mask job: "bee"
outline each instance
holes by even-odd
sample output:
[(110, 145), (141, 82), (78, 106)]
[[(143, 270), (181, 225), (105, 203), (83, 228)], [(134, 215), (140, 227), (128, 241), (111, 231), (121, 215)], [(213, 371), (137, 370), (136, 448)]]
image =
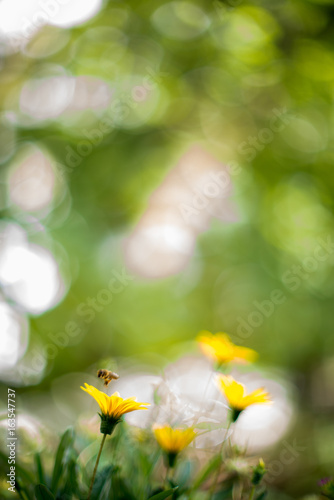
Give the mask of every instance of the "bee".
[(97, 373), (98, 378), (102, 378), (104, 381), (104, 385), (106, 386), (110, 385), (109, 384), (112, 380), (116, 380), (120, 377), (119, 376), (117, 373), (104, 369), (100, 369)]

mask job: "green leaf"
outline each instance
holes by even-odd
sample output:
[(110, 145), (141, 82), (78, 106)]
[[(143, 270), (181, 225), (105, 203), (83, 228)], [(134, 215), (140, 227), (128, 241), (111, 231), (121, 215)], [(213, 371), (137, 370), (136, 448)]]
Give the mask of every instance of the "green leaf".
[(70, 499), (79, 494), (79, 487), (77, 475), (78, 471), (77, 460), (77, 456), (73, 454), (74, 456), (69, 459), (66, 464), (66, 469), (64, 472), (64, 481), (63, 479), (60, 495), (62, 499)]
[(193, 462), (189, 461), (183, 461), (178, 468), (178, 470), (176, 482), (180, 487), (181, 488), (183, 487), (189, 482), (191, 475), (193, 471)]
[(132, 485), (129, 484), (129, 481), (127, 481), (121, 477), (117, 473), (112, 476), (111, 485), (112, 495), (111, 493), (110, 499), (115, 500), (137, 500), (138, 496), (134, 494), (131, 490)]
[(41, 460), (41, 458), (40, 453), (36, 453), (35, 456), (35, 462), (36, 466), (37, 474), (38, 479), (41, 484), (46, 484), (43, 466)]
[(157, 494), (151, 497), (149, 497), (149, 500), (162, 500), (166, 499), (174, 493), (178, 488), (179, 487), (175, 487), (175, 488), (170, 489)]
[(31, 500), (32, 498), (32, 493), (31, 489), (27, 489), (29, 488), (25, 486), (22, 486), (20, 482), (16, 479), (15, 482), (16, 489), (18, 494), (20, 498), (23, 498), (27, 500)]
[(55, 497), (54, 496), (46, 486), (42, 484), (40, 484), (35, 487), (34, 491), (36, 499), (37, 500), (54, 500)]
[(231, 500), (233, 497), (233, 490), (232, 488), (228, 488), (228, 489), (221, 490), (215, 493), (214, 493), (213, 497), (209, 500)]
[(256, 497), (256, 500), (264, 500), (264, 499), (267, 495), (267, 491), (263, 491), (261, 494)]
[(214, 457), (213, 458), (201, 472), (198, 477), (195, 481), (192, 487), (192, 491), (198, 488), (212, 473), (214, 471), (218, 468), (221, 463), (221, 457), (219, 454)]
[(64, 466), (64, 458), (67, 451), (73, 444), (74, 440), (74, 434), (73, 429), (67, 429), (61, 438), (60, 443), (57, 450), (53, 472), (51, 486), (51, 490), (55, 493), (57, 489), (59, 482), (63, 472)]
[(99, 498), (99, 492), (103, 492), (107, 494), (105, 498), (109, 497), (109, 493), (108, 495), (111, 485), (111, 477), (115, 472), (115, 467), (112, 465), (110, 465), (105, 467), (99, 472), (98, 471), (94, 484), (92, 494), (92, 498)]

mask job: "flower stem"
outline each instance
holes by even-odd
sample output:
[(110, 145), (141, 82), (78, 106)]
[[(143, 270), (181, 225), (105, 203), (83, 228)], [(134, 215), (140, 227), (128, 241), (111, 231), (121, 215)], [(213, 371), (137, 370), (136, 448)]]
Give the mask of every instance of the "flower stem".
[(165, 487), (169, 486), (168, 485), (168, 479), (170, 467), (169, 465), (166, 465), (166, 469), (165, 482)]
[[(211, 499), (216, 488), (221, 469), (221, 463), (220, 463), (217, 469), (215, 477), (210, 489), (209, 490), (208, 500), (210, 500)], [(219, 454), (221, 458), (221, 462), (223, 459), (223, 450), (228, 434), (232, 422), (231, 419), (226, 429), (225, 435), (220, 447)]]
[(253, 486), (250, 493), (249, 500), (253, 500), (254, 495), (256, 487), (255, 486), (254, 484)]
[(107, 434), (103, 434), (103, 436), (98, 454), (95, 465), (92, 478), (88, 495), (87, 500), (90, 500), (91, 496), (92, 490), (94, 483), (97, 470), (97, 469), (102, 451)]

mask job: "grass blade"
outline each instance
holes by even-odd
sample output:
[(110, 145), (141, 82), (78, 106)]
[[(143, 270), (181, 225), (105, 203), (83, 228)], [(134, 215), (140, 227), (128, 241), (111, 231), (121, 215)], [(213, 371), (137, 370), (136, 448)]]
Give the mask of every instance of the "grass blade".
[(175, 488), (170, 489), (159, 493), (149, 498), (148, 500), (162, 500), (166, 499), (172, 495), (178, 488), (179, 487), (175, 487)]
[(35, 493), (36, 500), (54, 500), (55, 497), (54, 496), (46, 486), (42, 484), (40, 484), (36, 486), (34, 491)]
[(73, 445), (74, 439), (74, 433), (72, 429), (67, 429), (61, 438), (60, 443), (57, 450), (53, 472), (51, 486), (51, 492), (56, 493), (60, 479), (63, 473), (64, 465), (64, 458), (69, 448)]

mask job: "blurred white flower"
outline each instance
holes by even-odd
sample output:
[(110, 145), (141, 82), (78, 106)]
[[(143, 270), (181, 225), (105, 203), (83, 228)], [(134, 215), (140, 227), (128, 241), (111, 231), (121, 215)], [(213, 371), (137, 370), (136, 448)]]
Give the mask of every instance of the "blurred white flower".
[(233, 222), (237, 220), (236, 212), (229, 198), (232, 190), (232, 182), (227, 167), (220, 163), (208, 152), (198, 145), (194, 145), (181, 156), (177, 164), (167, 175), (163, 181), (152, 194), (145, 212), (132, 233), (125, 242), (124, 251), (126, 262), (130, 270), (143, 277), (157, 279), (178, 273), (185, 268), (193, 254), (198, 235), (209, 228), (212, 218), (216, 217), (225, 222)]
[(26, 318), (11, 306), (4, 302), (0, 302), (0, 374), (6, 375), (11, 368), (13, 368), (24, 354), (27, 348), (29, 336), (29, 330)]
[(24, 230), (15, 224), (3, 224), (0, 228), (0, 282), (3, 287), (6, 296), (13, 300), (26, 311), (35, 314), (40, 314), (53, 307), (60, 301), (64, 294), (64, 284), (57, 264), (51, 252), (44, 248), (38, 245), (29, 243)]
[(9, 172), (9, 179), (8, 183), (10, 199), (23, 210), (28, 211), (35, 211), (40, 210), (48, 206), (52, 202), (53, 198), (55, 183), (55, 173), (50, 158), (37, 148), (28, 148), (22, 157), (15, 162)]

